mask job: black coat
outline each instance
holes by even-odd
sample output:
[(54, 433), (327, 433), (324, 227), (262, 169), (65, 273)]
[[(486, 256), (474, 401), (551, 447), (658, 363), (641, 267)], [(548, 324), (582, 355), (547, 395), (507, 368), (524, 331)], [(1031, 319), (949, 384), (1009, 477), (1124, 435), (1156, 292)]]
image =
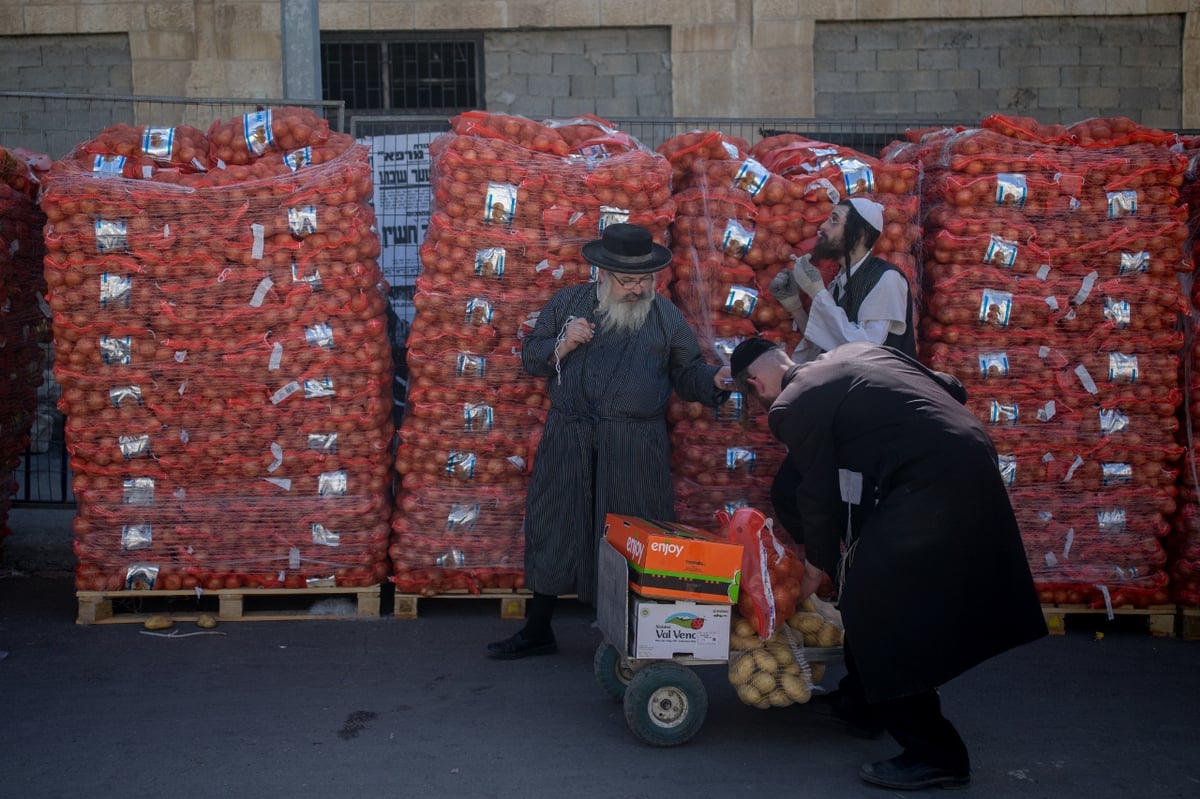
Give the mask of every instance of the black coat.
[(665, 414), (672, 389), (684, 400), (716, 405), (725, 395), (714, 387), (713, 378), (720, 367), (704, 362), (697, 340), (676, 306), (658, 294), (644, 325), (635, 335), (597, 328), (593, 340), (570, 353), (561, 363), (561, 381), (551, 361), (557, 335), (571, 316), (596, 320), (596, 285), (583, 284), (559, 290), (539, 314), (534, 331), (522, 342), (523, 365), (530, 374), (547, 377), (551, 409), (537, 450), (527, 496), (525, 524), (525, 583), (536, 592), (550, 594), (576, 593), (582, 601), (595, 601), (597, 550), (607, 512), (663, 520), (674, 519), (674, 495), (671, 478), (671, 450)]
[[(832, 575), (837, 572), (840, 545), (850, 537), (838, 582), (847, 643), (858, 666), (868, 701), (876, 702), (932, 689), (992, 656), (1045, 635), (1046, 628), (1013, 511), (998, 470), (996, 452), (982, 424), (961, 404), (965, 397), (961, 387), (890, 348), (852, 342), (787, 372), (782, 393), (768, 412), (771, 430), (788, 448), (789, 465), (798, 473), (793, 494), (799, 529), (788, 529), (804, 545), (810, 561)], [(861, 474), (861, 501), (847, 503), (842, 485), (857, 483)]]

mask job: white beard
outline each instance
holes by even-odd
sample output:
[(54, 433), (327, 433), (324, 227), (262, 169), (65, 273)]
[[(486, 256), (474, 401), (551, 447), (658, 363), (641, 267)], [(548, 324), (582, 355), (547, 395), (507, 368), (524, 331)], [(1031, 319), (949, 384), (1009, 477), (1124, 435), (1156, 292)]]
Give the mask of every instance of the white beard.
[(647, 288), (645, 296), (635, 302), (619, 301), (612, 301), (611, 283), (605, 281), (598, 283), (597, 294), (599, 302), (597, 313), (601, 328), (606, 331), (611, 330), (631, 335), (641, 329), (648, 315), (654, 300), (655, 292), (652, 286)]

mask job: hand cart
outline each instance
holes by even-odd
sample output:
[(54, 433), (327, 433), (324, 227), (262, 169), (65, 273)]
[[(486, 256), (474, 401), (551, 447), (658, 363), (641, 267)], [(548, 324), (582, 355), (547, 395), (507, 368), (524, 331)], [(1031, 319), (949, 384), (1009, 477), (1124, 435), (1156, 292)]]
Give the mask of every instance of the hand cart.
[[(647, 744), (655, 746), (673, 746), (686, 743), (700, 730), (707, 712), (708, 700), (704, 684), (691, 667), (706, 665), (727, 665), (728, 648), (720, 659), (700, 659), (678, 655), (669, 659), (641, 659), (634, 657), (631, 648), (631, 604), (628, 565), (623, 555), (604, 539), (599, 546), (597, 596), (597, 621), (605, 640), (599, 645), (594, 658), (594, 674), (601, 688), (613, 698), (622, 702), (626, 722), (633, 734)], [(809, 663), (828, 663), (842, 661), (842, 647), (808, 648), (803, 651)]]

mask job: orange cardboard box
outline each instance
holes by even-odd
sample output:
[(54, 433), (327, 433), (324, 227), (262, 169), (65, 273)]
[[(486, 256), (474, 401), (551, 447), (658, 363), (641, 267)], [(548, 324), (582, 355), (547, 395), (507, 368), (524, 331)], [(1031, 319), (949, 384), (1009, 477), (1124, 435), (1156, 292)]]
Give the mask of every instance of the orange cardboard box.
[(619, 552), (624, 555), (630, 566), (630, 587), (635, 593), (648, 598), (678, 599), (725, 604), (737, 603), (742, 559), (742, 546), (710, 532), (674, 522), (658, 522), (631, 516), (607, 514), (605, 526), (605, 539)]

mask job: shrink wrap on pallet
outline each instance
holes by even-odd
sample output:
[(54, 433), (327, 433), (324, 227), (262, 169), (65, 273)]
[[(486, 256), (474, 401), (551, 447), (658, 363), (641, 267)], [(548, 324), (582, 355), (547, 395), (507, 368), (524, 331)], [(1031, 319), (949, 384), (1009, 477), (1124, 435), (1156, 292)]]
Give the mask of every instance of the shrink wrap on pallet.
[(45, 267), (57, 354), (56, 369), (79, 508), (75, 521), (79, 589), (371, 586), (384, 578), (390, 513), (391, 362), (366, 150), (307, 110), (281, 107), (214, 124), (210, 131), (114, 126), (53, 165), (40, 202), (47, 217)]

